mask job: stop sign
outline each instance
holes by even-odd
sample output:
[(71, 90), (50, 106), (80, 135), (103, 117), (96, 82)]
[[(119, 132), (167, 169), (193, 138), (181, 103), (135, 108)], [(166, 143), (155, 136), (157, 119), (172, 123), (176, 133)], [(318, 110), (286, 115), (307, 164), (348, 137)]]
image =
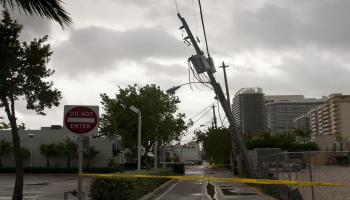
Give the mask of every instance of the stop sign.
[(95, 134), (97, 133), (98, 113), (98, 106), (76, 106), (66, 105), (64, 108), (65, 112), (64, 113), (64, 125), (66, 129), (75, 134), (82, 135)]

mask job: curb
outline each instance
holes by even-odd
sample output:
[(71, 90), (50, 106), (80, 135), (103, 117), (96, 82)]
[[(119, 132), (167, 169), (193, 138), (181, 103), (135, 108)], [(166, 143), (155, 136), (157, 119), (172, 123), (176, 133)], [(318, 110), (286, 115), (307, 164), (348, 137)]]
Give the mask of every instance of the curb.
[(162, 190), (172, 183), (173, 183), (174, 179), (171, 179), (167, 181), (166, 182), (159, 186), (154, 190), (151, 192), (147, 194), (138, 200), (150, 200), (154, 195), (156, 193)]

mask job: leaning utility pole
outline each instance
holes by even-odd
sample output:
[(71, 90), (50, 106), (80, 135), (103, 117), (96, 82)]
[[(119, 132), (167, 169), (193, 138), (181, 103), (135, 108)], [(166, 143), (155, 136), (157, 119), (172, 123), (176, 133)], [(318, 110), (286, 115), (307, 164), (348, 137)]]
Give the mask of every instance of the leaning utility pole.
[(212, 104), (213, 114), (213, 128), (217, 129), (217, 120), (215, 111), (215, 107), (217, 106), (213, 105)]
[[(252, 178), (255, 178), (255, 173), (252, 165), (248, 156), (247, 150), (243, 140), (239, 132), (231, 111), (230, 106), (228, 103), (220, 85), (216, 80), (211, 70), (214, 64), (210, 58), (206, 58), (203, 53), (200, 49), (197, 43), (184, 18), (178, 13), (178, 16), (182, 23), (181, 29), (185, 29), (188, 35), (188, 36), (184, 38), (185, 40), (189, 39), (194, 47), (196, 52), (199, 57), (204, 59), (198, 63), (200, 68), (205, 68), (211, 84), (219, 100), (228, 120), (230, 124), (230, 130), (232, 141), (232, 148), (234, 148), (234, 142), (236, 142), (240, 151), (243, 162), (247, 172), (247, 175)], [(209, 69), (204, 65), (208, 65), (209, 62), (210, 67)]]
[[(230, 111), (232, 110), (231, 108), (230, 97), (228, 84), (226, 72), (226, 68), (230, 66), (224, 64), (226, 63), (222, 62), (222, 66), (218, 66), (223, 69), (224, 75), (225, 86), (226, 90), (227, 102), (228, 103), (230, 107)], [(234, 176), (235, 172), (235, 162), (237, 158), (236, 153), (236, 144), (235, 146), (234, 141), (232, 141), (232, 147), (230, 161), (232, 172)]]
[(226, 68), (230, 66), (229, 65), (225, 65), (224, 61), (223, 63), (222, 61), (222, 66), (219, 66), (219, 68), (223, 68), (224, 76), (226, 91), (227, 101), (229, 105), (231, 105), (230, 102), (230, 97), (228, 84), (226, 72)]

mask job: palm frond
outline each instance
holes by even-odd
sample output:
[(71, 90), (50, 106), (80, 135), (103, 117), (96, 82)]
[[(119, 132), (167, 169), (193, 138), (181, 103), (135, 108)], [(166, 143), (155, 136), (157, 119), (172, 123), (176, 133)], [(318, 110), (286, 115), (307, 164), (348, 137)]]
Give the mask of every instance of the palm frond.
[(5, 8), (11, 8), (13, 11), (17, 6), (20, 11), (23, 10), (25, 14), (33, 15), (35, 14), (40, 16), (41, 17), (45, 17), (49, 19), (51, 19), (57, 22), (63, 27), (66, 25), (70, 25), (72, 22), (72, 20), (67, 11), (62, 7), (62, 3), (64, 3), (60, 0), (0, 0), (0, 2), (3, 6)]

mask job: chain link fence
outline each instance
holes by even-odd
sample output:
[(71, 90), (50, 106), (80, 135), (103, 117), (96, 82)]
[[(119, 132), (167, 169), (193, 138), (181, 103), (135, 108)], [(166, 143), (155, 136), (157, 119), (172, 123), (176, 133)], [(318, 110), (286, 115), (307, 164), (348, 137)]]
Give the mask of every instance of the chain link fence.
[[(295, 200), (293, 199), (316, 200), (341, 200), (350, 199), (350, 172), (350, 152), (340, 151), (321, 151), (319, 152), (284, 152), (261, 156), (258, 159), (256, 168), (258, 177), (261, 178), (302, 181), (319, 182), (332, 182), (346, 185), (346, 187), (332, 186), (299, 186), (277, 187), (272, 192), (283, 194), (289, 193), (286, 195), (282, 196), (278, 199)], [(288, 190), (286, 191), (280, 191), (282, 190)]]

